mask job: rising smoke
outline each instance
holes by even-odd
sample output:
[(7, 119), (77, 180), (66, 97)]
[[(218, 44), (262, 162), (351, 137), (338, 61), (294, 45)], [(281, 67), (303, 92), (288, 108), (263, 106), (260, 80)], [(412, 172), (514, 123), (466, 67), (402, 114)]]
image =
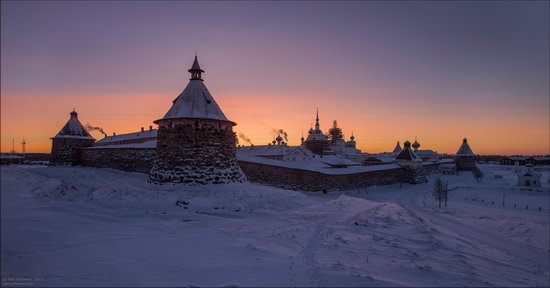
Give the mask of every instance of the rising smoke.
[(87, 131), (91, 132), (92, 131), (98, 131), (104, 135), (107, 136), (107, 133), (102, 129), (104, 128), (99, 127), (95, 127), (87, 123), (84, 125), (87, 130)]
[(287, 132), (286, 132), (282, 129), (272, 129), (272, 133), (274, 137), (280, 136), (285, 140), (283, 141), (288, 142), (288, 136)]
[(240, 132), (238, 133), (238, 137), (248, 144), (251, 145), (253, 145), (252, 140), (251, 142), (250, 138), (246, 137), (246, 135), (244, 133)]

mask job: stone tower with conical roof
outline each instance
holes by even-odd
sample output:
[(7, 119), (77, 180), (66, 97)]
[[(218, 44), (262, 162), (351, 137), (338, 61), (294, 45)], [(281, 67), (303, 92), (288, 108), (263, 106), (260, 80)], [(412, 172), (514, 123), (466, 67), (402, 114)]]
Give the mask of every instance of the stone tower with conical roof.
[(245, 181), (244, 175), (237, 163), (236, 156), (236, 136), (232, 129), (236, 124), (226, 117), (212, 96), (203, 82), (202, 75), (205, 71), (200, 68), (196, 55), (192, 67), (188, 71), (191, 75), (190, 81), (181, 94), (173, 101), (172, 106), (163, 118), (153, 121), (159, 126), (157, 139), (156, 158), (150, 173), (149, 181), (156, 184), (169, 183), (176, 183), (197, 184), (241, 182)]
[(467, 170), (465, 171), (473, 170), (477, 168), (476, 162), (475, 155), (468, 143), (466, 138), (464, 138), (462, 143), (457, 152), (455, 155), (455, 163), (458, 171), (459, 170)]
[(78, 113), (73, 110), (70, 114), (70, 118), (57, 135), (51, 138), (52, 142), (51, 158), (50, 159), (49, 166), (64, 165), (75, 165), (80, 164), (80, 158), (81, 152), (80, 148), (91, 146), (95, 141), (95, 140), (78, 120)]

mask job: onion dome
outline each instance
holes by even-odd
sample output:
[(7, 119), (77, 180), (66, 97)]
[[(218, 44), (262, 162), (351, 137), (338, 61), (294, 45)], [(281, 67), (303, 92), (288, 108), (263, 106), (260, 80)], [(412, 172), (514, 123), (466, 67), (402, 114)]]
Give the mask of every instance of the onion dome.
[(420, 146), (419, 142), (417, 140), (415, 136), (415, 141), (412, 145), (412, 148), (415, 150), (413, 151), (417, 151)]
[(275, 139), (278, 144), (281, 144), (281, 142), (283, 139), (279, 134)]
[(395, 158), (395, 160), (406, 161), (422, 161), (414, 152), (411, 148), (411, 144), (408, 140), (404, 142), (404, 146), (402, 150)]

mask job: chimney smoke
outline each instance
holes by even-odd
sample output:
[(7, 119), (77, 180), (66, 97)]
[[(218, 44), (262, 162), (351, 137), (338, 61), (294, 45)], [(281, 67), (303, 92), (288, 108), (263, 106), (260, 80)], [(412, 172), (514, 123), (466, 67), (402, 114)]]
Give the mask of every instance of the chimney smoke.
[(104, 128), (99, 127), (95, 127), (91, 125), (88, 123), (87, 122), (84, 126), (86, 130), (90, 132), (93, 131), (98, 131), (104, 135), (106, 138), (107, 134), (103, 129)]

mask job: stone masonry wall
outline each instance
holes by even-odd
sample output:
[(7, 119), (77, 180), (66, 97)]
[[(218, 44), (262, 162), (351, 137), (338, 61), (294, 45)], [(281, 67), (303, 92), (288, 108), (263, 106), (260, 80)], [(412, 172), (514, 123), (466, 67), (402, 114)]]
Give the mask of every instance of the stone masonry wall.
[(149, 179), (150, 183), (182, 183), (195, 184), (241, 182), (245, 181), (245, 177), (237, 163), (236, 156), (236, 136), (232, 129), (233, 123), (215, 120), (195, 119), (167, 119), (158, 121), (159, 128), (157, 141), (156, 158)]
[(468, 171), (475, 170), (476, 166), (476, 161), (474, 156), (456, 156), (455, 159), (457, 170), (462, 171)]
[(53, 166), (60, 165), (79, 165), (81, 162), (81, 148), (91, 146), (95, 140), (91, 139), (64, 138), (63, 138), (53, 138), (52, 141), (52, 145), (51, 156), (50, 160), (49, 165)]
[(363, 188), (378, 185), (386, 185), (396, 183), (405, 183), (410, 181), (410, 176), (405, 170), (400, 168), (343, 175), (326, 174), (318, 172), (261, 164), (239, 161), (240, 166), (250, 181), (283, 188), (295, 190), (310, 191), (321, 191), (349, 190)]
[(154, 148), (142, 148), (138, 149), (132, 148), (102, 148), (100, 149), (82, 149), (81, 156), (81, 164), (84, 166), (104, 168), (112, 168), (132, 172), (149, 173), (153, 165), (156, 153)]

